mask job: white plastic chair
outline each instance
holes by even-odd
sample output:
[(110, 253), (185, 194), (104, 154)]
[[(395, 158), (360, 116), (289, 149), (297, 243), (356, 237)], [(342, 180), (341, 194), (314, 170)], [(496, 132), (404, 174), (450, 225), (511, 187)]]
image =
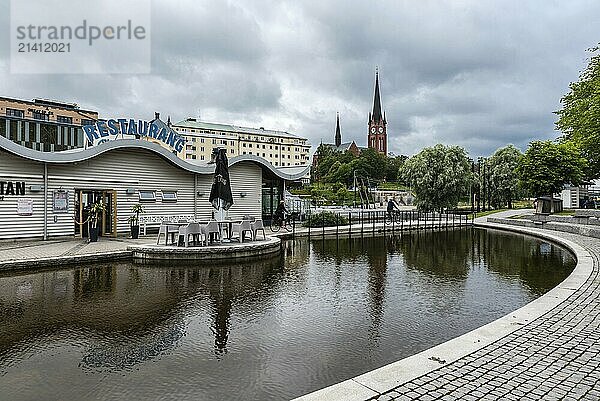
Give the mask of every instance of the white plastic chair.
[(189, 237), (192, 236), (193, 238), (193, 242), (195, 243), (199, 242), (199, 238), (201, 235), (201, 231), (199, 223), (190, 223), (186, 225), (179, 227), (179, 232), (178, 230), (179, 237), (184, 237), (184, 247), (188, 248), (189, 242)]
[(250, 221), (246, 220), (243, 220), (239, 223), (233, 223), (231, 226), (231, 240), (233, 237), (232, 233), (238, 233), (238, 239), (240, 243), (243, 242), (244, 238), (244, 233), (249, 231), (251, 240), (253, 237), (253, 232), (252, 230)]
[(211, 233), (212, 234), (216, 234), (220, 242), (221, 238), (221, 234), (220, 230), (219, 225), (216, 221), (209, 221), (207, 224), (200, 226), (200, 231), (204, 238), (206, 245), (208, 245)]
[(266, 240), (266, 234), (264, 228), (263, 221), (261, 220), (256, 220), (252, 222), (251, 223), (251, 227), (253, 236), (253, 240), (256, 240), (258, 231), (262, 231), (263, 236), (263, 240)]

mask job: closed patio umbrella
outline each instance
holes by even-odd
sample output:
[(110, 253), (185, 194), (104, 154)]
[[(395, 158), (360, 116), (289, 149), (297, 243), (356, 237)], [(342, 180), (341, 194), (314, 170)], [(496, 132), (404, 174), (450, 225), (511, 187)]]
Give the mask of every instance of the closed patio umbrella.
[(213, 150), (213, 158), (215, 165), (215, 170), (213, 182), (211, 189), (209, 200), (214, 208), (220, 211), (229, 209), (233, 204), (233, 200), (229, 177), (228, 166), (228, 161), (226, 153), (226, 149), (217, 148)]

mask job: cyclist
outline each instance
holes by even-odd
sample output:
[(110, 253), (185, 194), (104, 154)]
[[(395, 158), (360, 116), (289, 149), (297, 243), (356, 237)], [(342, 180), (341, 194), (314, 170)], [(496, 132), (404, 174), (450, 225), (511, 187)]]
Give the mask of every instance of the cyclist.
[(387, 207), (387, 211), (388, 217), (390, 221), (393, 220), (393, 214), (395, 208), (398, 212), (399, 210), (398, 206), (397, 206), (394, 198), (389, 198), (388, 200)]
[(284, 200), (282, 199), (279, 204), (274, 214), (275, 218), (276, 221), (280, 221), (281, 222), (281, 226), (286, 227), (286, 218), (285, 220), (286, 213), (289, 213), (289, 210), (286, 208)]

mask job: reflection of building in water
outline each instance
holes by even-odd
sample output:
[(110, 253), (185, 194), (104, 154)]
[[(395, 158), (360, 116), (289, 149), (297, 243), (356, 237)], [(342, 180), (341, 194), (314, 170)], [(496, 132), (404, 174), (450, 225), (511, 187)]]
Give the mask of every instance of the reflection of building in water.
[(22, 341), (30, 341), (64, 330), (76, 333), (91, 331), (95, 332), (81, 364), (93, 368), (123, 369), (154, 357), (175, 346), (185, 332), (183, 320), (187, 300), (203, 293), (211, 300), (212, 310), (205, 311), (213, 317), (213, 329), (215, 336), (215, 348), (219, 353), (225, 350), (229, 333), (230, 317), (235, 299), (249, 292), (256, 296), (245, 300), (246, 305), (267, 302), (273, 291), (280, 261), (271, 259), (242, 266), (222, 266), (186, 268), (142, 267), (124, 264), (106, 265), (66, 271), (54, 271), (0, 278), (0, 355), (6, 354), (8, 350)]
[(379, 331), (383, 316), (384, 308), (386, 278), (387, 276), (387, 265), (388, 259), (387, 246), (388, 238), (372, 238), (374, 243), (367, 248), (368, 270), (368, 289), (370, 314), (372, 321), (370, 332), (372, 339), (375, 340), (379, 338)]

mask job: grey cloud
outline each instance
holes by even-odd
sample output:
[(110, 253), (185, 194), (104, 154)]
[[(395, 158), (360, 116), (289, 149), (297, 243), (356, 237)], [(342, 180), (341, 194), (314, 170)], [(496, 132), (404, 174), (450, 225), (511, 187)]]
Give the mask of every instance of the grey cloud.
[[(389, 149), (395, 153), (411, 154), (438, 142), (463, 145), (474, 156), (488, 154), (509, 142), (524, 149), (530, 140), (557, 137), (553, 128), (560, 99), (585, 65), (586, 49), (596, 44), (600, 3), (584, 0), (567, 2), (538, 0), (516, 1), (391, 0), (374, 2), (333, 0), (329, 1), (179, 1), (153, 1), (152, 48), (152, 75), (53, 75), (25, 76), (8, 74), (8, 37), (0, 37), (0, 95), (30, 98), (39, 96), (74, 101), (107, 115), (149, 116), (156, 110), (177, 120), (200, 113), (205, 119), (289, 130), (308, 137), (313, 144), (333, 141), (336, 110), (341, 112), (343, 139), (366, 145), (367, 115), (372, 106), (374, 68), (379, 64), (383, 105), (388, 117)], [(0, 24), (9, 24), (7, 13), (0, 13)], [(7, 10), (9, 0), (0, 0), (0, 10)]]

